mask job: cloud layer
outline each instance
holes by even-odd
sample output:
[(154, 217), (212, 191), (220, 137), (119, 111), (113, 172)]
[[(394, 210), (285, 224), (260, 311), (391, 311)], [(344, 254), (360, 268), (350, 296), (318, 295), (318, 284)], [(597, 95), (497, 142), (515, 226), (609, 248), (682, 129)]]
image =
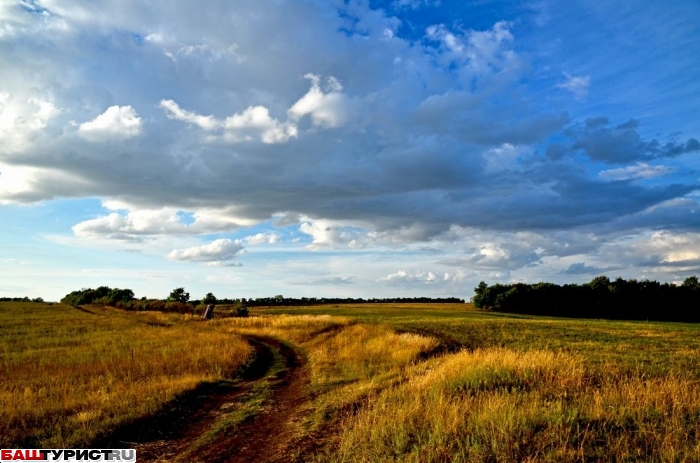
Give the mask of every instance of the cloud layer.
[[(361, 252), (434, 252), (434, 267), (396, 268), (371, 279), (380, 282), (453, 282), (455, 271), (506, 275), (551, 266), (551, 274), (584, 275), (620, 266), (596, 260), (620, 246), (641, 259), (629, 259), (624, 268), (674, 268), (693, 269), (694, 253), (678, 259), (669, 247), (650, 252), (649, 229), (678, 236), (697, 232), (699, 133), (686, 131), (682, 116), (655, 118), (651, 107), (672, 108), (657, 102), (670, 91), (661, 82), (646, 103), (625, 94), (627, 61), (607, 59), (619, 74), (598, 63), (595, 53), (627, 40), (629, 25), (599, 4), (584, 2), (577, 16), (583, 21), (604, 20), (619, 42), (578, 43), (580, 33), (563, 34), (556, 26), (557, 18), (572, 17), (569, 7), (547, 2), (527, 10), (512, 4), (513, 16), (485, 17), (481, 24), (450, 21), (436, 13), (449, 9), (438, 2), (396, 1), (380, 9), (367, 2), (260, 1), (214, 2), (202, 9), (185, 0), (163, 4), (130, 0), (78, 3), (37, 0), (0, 6), (0, 68), (4, 69), (0, 97), (0, 204), (31, 204), (61, 198), (101, 198), (106, 206), (102, 214), (73, 223), (73, 235), (82, 240), (106, 240), (133, 244), (168, 239), (189, 241), (166, 255), (168, 260), (233, 264), (244, 246), (282, 243), (310, 253), (334, 250)], [(670, 82), (692, 74), (678, 59), (664, 29), (657, 29), (646, 41), (659, 49), (650, 54)], [(640, 23), (654, 18), (652, 6), (635, 14)], [(672, 27), (693, 34), (681, 18)], [(570, 50), (581, 50), (580, 62)], [(354, 281), (349, 274), (337, 281)]]

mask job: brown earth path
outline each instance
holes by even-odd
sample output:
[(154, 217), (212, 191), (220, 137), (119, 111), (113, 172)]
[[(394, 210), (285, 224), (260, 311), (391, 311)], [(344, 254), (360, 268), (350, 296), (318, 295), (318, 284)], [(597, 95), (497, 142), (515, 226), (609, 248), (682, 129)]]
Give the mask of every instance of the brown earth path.
[(310, 399), (308, 392), (308, 372), (304, 356), (293, 348), (273, 338), (249, 335), (248, 340), (255, 350), (254, 359), (239, 376), (238, 380), (204, 384), (194, 390), (179, 397), (157, 414), (122, 427), (107, 437), (93, 444), (92, 448), (135, 448), (139, 462), (172, 462), (189, 449), (196, 440), (214, 426), (221, 415), (242, 403), (246, 395), (263, 380), (270, 389), (270, 395), (262, 404), (258, 413), (233, 427), (230, 431), (218, 435), (213, 441), (189, 453), (183, 461), (214, 463), (268, 462), (272, 463), (302, 461), (302, 455), (310, 446), (301, 440), (301, 422)]

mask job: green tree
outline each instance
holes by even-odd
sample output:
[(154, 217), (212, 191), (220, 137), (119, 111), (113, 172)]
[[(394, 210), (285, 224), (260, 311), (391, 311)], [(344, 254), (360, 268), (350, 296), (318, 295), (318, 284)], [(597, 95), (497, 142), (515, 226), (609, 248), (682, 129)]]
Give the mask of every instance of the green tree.
[(190, 294), (182, 287), (178, 287), (171, 291), (170, 295), (168, 296), (167, 300), (173, 302), (187, 303), (190, 298)]
[(217, 302), (217, 298), (210, 292), (209, 294), (208, 292), (202, 300), (202, 304), (213, 304)]
[(478, 286), (474, 289), (475, 295), (470, 299), (476, 308), (485, 308), (488, 302), (488, 292), (489, 286), (483, 281), (481, 281)]
[(106, 296), (111, 304), (115, 304), (118, 302), (126, 302), (130, 301), (134, 299), (134, 292), (130, 289), (111, 288)]

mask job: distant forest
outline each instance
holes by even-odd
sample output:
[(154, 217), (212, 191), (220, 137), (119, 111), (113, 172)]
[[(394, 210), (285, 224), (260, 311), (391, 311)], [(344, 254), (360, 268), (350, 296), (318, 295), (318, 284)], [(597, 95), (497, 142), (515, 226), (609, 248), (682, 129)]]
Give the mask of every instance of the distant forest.
[(201, 300), (190, 300), (189, 293), (184, 292), (184, 288), (176, 288), (167, 299), (163, 300), (142, 298), (136, 299), (133, 291), (129, 289), (113, 288), (102, 286), (95, 289), (87, 288), (71, 292), (63, 298), (60, 302), (75, 306), (86, 304), (100, 304), (111, 305), (129, 310), (156, 310), (184, 312), (197, 305), (211, 303), (241, 307), (286, 306), (296, 306), (330, 304), (394, 303), (464, 303), (466, 300), (453, 297), (443, 298), (416, 297), (412, 298), (373, 298), (369, 299), (357, 298), (320, 298), (312, 297), (290, 298), (279, 295), (271, 297), (230, 299), (231, 298), (220, 299), (209, 293)]
[(407, 298), (371, 298), (367, 299), (359, 298), (337, 298), (319, 297), (287, 298), (280, 296), (249, 299), (227, 299), (219, 300), (218, 303), (223, 304), (233, 304), (240, 303), (249, 307), (272, 306), (297, 306), (310, 305), (333, 304), (352, 304), (375, 303), (465, 303), (465, 300), (454, 297), (440, 298), (419, 297)]
[(29, 302), (42, 303), (44, 302), (43, 298), (39, 297), (33, 298), (26, 297), (0, 297), (0, 302)]
[(619, 278), (613, 281), (604, 276), (600, 276), (585, 284), (567, 284), (562, 286), (550, 283), (525, 284), (521, 283), (488, 285), (482, 281), (474, 290), (472, 301), (477, 308), (510, 313), (578, 318), (597, 318), (623, 320), (645, 320), (691, 322), (700, 322), (700, 283), (697, 277), (693, 276), (686, 279), (681, 286), (672, 284), (646, 280), (626, 280)]
[[(692, 322), (700, 322), (700, 280), (695, 276), (689, 277), (680, 285), (654, 281), (618, 278), (613, 281), (604, 276), (598, 276), (588, 283), (559, 285), (545, 282), (533, 284), (494, 284), (490, 286), (482, 281), (474, 290), (472, 301), (476, 308), (510, 313), (561, 317)], [(136, 299), (132, 290), (102, 286), (96, 289), (88, 288), (71, 292), (60, 301), (74, 306), (93, 303), (111, 305), (129, 310), (157, 310), (187, 313), (194, 310), (198, 305), (212, 303), (224, 305), (235, 308), (275, 306), (297, 306), (331, 304), (398, 303), (465, 303), (464, 299), (454, 297), (440, 298), (421, 297), (407, 298), (344, 298), (312, 297), (290, 298), (281, 295), (260, 298), (220, 299), (209, 293), (201, 300), (191, 300), (183, 288), (176, 288), (167, 299)], [(29, 301), (29, 298), (0, 298), (0, 300), (14, 300)], [(43, 301), (39, 297), (32, 302)]]

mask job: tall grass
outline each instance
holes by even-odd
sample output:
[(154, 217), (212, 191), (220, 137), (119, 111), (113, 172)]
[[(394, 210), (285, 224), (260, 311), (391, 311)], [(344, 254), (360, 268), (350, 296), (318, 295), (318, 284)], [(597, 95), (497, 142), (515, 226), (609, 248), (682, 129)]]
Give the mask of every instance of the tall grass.
[(129, 420), (153, 413), (180, 393), (193, 388), (199, 383), (228, 377), (245, 362), (251, 352), (250, 346), (242, 339), (218, 329), (217, 323), (197, 323), (192, 317), (159, 313), (125, 314), (115, 310), (94, 307), (89, 314), (65, 305), (0, 303), (0, 444), (4, 447), (77, 447)]
[(402, 380), (369, 396), (358, 413), (345, 413), (340, 434), (326, 450), (316, 457), (322, 461), (700, 461), (700, 356), (700, 325), (689, 324), (557, 319), (477, 312), (468, 304), (435, 306), (379, 305), (266, 309), (265, 313), (326, 313), (446, 337), (465, 346), (470, 350), (418, 363), (403, 370)]
[(645, 379), (641, 377), (615, 377), (595, 378), (587, 375), (580, 359), (569, 355), (542, 351), (526, 352), (500, 348), (489, 348), (472, 352), (465, 351), (426, 362), (414, 368), (409, 381), (381, 392), (359, 414), (346, 417), (336, 449), (323, 456), (322, 461), (356, 462), (405, 461), (421, 462), (546, 461), (627, 461), (639, 459), (654, 461), (698, 461), (700, 457), (700, 389), (697, 382), (680, 377)]
[[(700, 461), (700, 329), (693, 325), (512, 318), (502, 314), (480, 314), (464, 307), (370, 306), (255, 310), (252, 317), (200, 323), (187, 314), (133, 313), (94, 308), (92, 314), (57, 305), (10, 305), (0, 303), (0, 442), (4, 446), (77, 446), (131, 418), (151, 413), (180, 392), (201, 382), (228, 376), (245, 361), (251, 350), (239, 335), (271, 336), (293, 345), (305, 356), (309, 383), (309, 397), (297, 422), (298, 439), (323, 437), (325, 446), (304, 460), (340, 462), (625, 461)], [(429, 358), (422, 354), (435, 350), (439, 337), (462, 343), (464, 350)]]
[(305, 354), (308, 360), (310, 391), (315, 400), (311, 404), (305, 430), (309, 433), (319, 429), (336, 419), (348, 409), (358, 406), (359, 402), (381, 390), (405, 380), (405, 371), (414, 365), (420, 354), (436, 347), (437, 341), (432, 338), (409, 333), (398, 334), (390, 326), (357, 323), (346, 317), (322, 315), (278, 315), (226, 320), (226, 326), (234, 332), (272, 336), (293, 341)]

